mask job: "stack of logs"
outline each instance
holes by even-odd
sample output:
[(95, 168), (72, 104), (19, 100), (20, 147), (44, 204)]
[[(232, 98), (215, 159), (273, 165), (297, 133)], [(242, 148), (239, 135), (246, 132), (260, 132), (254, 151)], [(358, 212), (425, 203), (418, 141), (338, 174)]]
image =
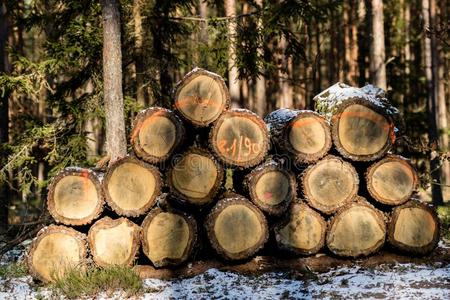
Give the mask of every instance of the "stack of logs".
[(263, 119), (246, 109), (229, 109), (230, 97), (224, 81), (220, 76), (198, 68), (192, 71), (177, 85), (174, 97), (174, 111), (157, 107), (148, 108), (137, 115), (131, 133), (132, 154), (111, 163), (105, 170), (68, 167), (53, 179), (48, 192), (48, 210), (58, 224), (44, 228), (33, 241), (28, 254), (29, 267), (34, 276), (44, 281), (51, 281), (75, 266), (83, 268), (89, 264), (88, 256), (100, 267), (115, 265), (151, 264), (157, 268), (178, 266), (189, 260), (218, 256), (228, 261), (247, 260), (258, 252), (276, 256), (290, 255), (311, 255), (326, 250), (331, 256), (354, 257), (372, 255), (385, 245), (413, 255), (425, 255), (435, 248), (439, 239), (439, 223), (434, 210), (412, 198), (418, 183), (417, 174), (406, 158), (388, 153), (396, 139), (398, 113), (385, 98), (383, 91), (370, 85), (358, 89), (339, 82), (316, 96), (316, 111), (280, 109), (271, 113)]

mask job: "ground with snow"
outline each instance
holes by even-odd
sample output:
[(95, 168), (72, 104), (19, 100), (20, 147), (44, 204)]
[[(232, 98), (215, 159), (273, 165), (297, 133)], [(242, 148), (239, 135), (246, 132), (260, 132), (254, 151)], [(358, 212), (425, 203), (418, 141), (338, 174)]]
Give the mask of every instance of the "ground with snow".
[[(230, 299), (240, 298), (277, 299), (309, 299), (313, 298), (334, 299), (344, 298), (383, 299), (450, 299), (450, 265), (441, 263), (431, 263), (425, 267), (411, 264), (402, 264), (394, 266), (381, 265), (376, 268), (364, 269), (357, 266), (349, 268), (339, 268), (323, 274), (288, 272), (269, 273), (259, 276), (246, 276), (212, 269), (202, 274), (189, 279), (167, 281), (154, 279), (145, 279), (143, 292), (132, 298), (141, 299), (179, 299), (188, 298), (207, 299), (211, 298)], [(39, 299), (60, 298), (61, 296), (49, 289), (35, 284), (30, 276), (15, 278), (6, 278), (0, 279), (0, 299)], [(23, 255), (20, 250), (16, 250), (3, 257), (0, 264), (6, 264)], [(125, 296), (118, 291), (112, 294), (97, 295), (96, 299), (110, 298), (121, 299)]]

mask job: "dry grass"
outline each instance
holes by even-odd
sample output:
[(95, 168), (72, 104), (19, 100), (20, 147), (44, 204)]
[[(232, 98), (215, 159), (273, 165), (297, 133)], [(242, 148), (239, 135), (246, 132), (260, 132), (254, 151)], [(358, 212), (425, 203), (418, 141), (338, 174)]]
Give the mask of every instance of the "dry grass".
[(104, 291), (107, 294), (111, 294), (118, 290), (119, 290), (128, 296), (136, 295), (142, 288), (142, 282), (138, 275), (129, 267), (117, 266), (111, 266), (104, 268), (97, 268), (91, 267), (86, 271), (82, 271), (78, 269), (71, 270), (62, 278), (53, 283), (52, 287), (58, 294), (62, 294), (71, 299), (76, 298), (93, 296)]

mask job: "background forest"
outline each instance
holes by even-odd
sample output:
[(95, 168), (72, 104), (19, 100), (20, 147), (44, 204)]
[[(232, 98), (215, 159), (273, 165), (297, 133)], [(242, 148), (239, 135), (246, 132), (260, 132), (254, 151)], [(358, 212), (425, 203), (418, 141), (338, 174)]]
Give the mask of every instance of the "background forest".
[[(357, 86), (372, 83), (386, 89), (391, 102), (400, 109), (404, 117), (397, 145), (399, 151), (412, 159), (422, 178), (422, 192), (431, 187), (436, 205), (449, 198), (450, 173), (448, 148), (450, 131), (448, 127), (450, 88), (449, 1), (423, 0), (377, 0), (313, 1), (291, 0), (284, 1), (262, 0), (253, 1), (151, 0), (121, 0), (120, 5), (123, 91), (127, 134), (136, 113), (143, 108), (152, 105), (170, 107), (173, 87), (182, 76), (196, 66), (218, 73), (226, 79), (234, 107), (247, 107), (262, 116), (279, 107), (313, 108), (313, 96), (338, 81)], [(7, 220), (13, 232), (17, 232), (25, 224), (32, 224), (43, 214), (48, 180), (67, 165), (92, 166), (105, 155), (105, 116), (103, 105), (102, 53), (103, 49), (102, 11), (100, 1), (22, 0), (1, 0), (0, 8), (0, 231), (8, 229)]]

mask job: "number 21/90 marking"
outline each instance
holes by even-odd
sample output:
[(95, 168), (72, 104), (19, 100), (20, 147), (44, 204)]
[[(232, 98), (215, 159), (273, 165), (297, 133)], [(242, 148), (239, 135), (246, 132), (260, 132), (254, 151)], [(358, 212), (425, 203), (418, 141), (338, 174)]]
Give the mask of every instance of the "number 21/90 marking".
[(247, 137), (241, 136), (238, 138), (234, 138), (231, 143), (231, 145), (227, 148), (227, 140), (223, 139), (218, 142), (218, 148), (219, 152), (226, 154), (228, 156), (230, 156), (238, 161), (241, 159), (241, 154), (245, 156), (249, 156), (252, 154), (258, 154), (260, 151), (260, 145), (257, 143), (252, 143), (251, 139)]

